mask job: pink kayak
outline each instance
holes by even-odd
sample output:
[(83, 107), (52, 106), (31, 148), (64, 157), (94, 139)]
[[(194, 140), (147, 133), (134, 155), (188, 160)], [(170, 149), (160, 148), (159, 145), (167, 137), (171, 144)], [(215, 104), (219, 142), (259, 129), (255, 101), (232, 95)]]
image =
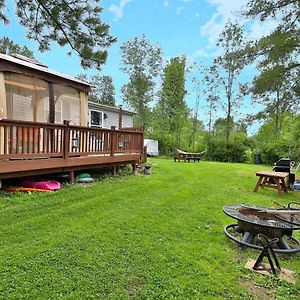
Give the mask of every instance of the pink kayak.
[(21, 184), (22, 186), (32, 188), (48, 190), (55, 190), (60, 189), (61, 185), (60, 186), (60, 182), (55, 181), (51, 180), (47, 181), (31, 181), (27, 180), (29, 181), (22, 181)]

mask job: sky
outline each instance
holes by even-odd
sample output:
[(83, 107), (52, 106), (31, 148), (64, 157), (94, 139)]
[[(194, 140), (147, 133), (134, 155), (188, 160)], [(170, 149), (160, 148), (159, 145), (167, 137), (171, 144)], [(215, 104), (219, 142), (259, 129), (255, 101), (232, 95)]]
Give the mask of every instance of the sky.
[[(182, 55), (186, 55), (189, 61), (207, 65), (212, 61), (213, 57), (221, 53), (216, 44), (217, 39), (228, 19), (237, 20), (247, 27), (249, 39), (258, 38), (270, 32), (274, 27), (274, 23), (261, 24), (257, 21), (246, 20), (236, 13), (246, 4), (248, 0), (102, 0), (99, 5), (104, 8), (100, 19), (110, 25), (110, 33), (118, 40), (108, 50), (108, 59), (99, 75), (107, 75), (112, 76), (116, 90), (116, 104), (122, 104), (120, 89), (127, 81), (127, 76), (120, 71), (120, 46), (127, 40), (144, 35), (150, 42), (161, 46), (165, 59)], [(46, 65), (51, 69), (73, 76), (83, 73), (91, 75), (99, 74), (95, 69), (86, 71), (81, 68), (77, 55), (67, 56), (68, 49), (52, 44), (51, 51), (40, 53), (35, 42), (26, 39), (26, 30), (18, 24), (18, 21), (14, 15), (13, 1), (7, 0), (11, 22), (7, 27), (0, 22), (0, 37), (7, 36), (15, 42), (26, 46), (32, 50), (37, 60)], [(195, 97), (192, 86), (187, 82), (189, 92), (186, 98), (188, 106), (192, 109), (195, 104)], [(200, 103), (200, 109), (199, 120), (205, 120), (204, 98)], [(249, 101), (241, 111), (248, 111), (254, 108)], [(220, 111), (220, 118), (224, 116)]]

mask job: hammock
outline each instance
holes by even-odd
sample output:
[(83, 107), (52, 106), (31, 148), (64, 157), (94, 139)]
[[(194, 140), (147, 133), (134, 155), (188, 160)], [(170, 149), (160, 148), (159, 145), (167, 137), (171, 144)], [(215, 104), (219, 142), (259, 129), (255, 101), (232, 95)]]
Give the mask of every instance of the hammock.
[(204, 154), (207, 150), (205, 150), (199, 153), (186, 152), (176, 148), (176, 150), (178, 154), (191, 155), (200, 155)]

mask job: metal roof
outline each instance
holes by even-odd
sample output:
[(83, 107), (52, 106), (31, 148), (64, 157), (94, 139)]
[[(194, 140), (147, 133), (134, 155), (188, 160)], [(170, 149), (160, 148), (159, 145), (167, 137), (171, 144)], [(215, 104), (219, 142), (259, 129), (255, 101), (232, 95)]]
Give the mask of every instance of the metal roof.
[(2, 60), (28, 68), (42, 72), (46, 74), (54, 75), (54, 76), (62, 78), (76, 83), (84, 85), (90, 88), (91, 86), (89, 83), (85, 82), (73, 77), (64, 74), (50, 69), (46, 66), (37, 61), (24, 57), (20, 55), (13, 56), (0, 53), (0, 60)]
[[(90, 101), (88, 101), (88, 105), (90, 108), (94, 108), (103, 109), (116, 112), (119, 112), (120, 108), (121, 107), (114, 107), (107, 105), (105, 105), (103, 104)], [(122, 109), (122, 112), (126, 114), (133, 115), (137, 114), (135, 113), (137, 112), (134, 112)]]

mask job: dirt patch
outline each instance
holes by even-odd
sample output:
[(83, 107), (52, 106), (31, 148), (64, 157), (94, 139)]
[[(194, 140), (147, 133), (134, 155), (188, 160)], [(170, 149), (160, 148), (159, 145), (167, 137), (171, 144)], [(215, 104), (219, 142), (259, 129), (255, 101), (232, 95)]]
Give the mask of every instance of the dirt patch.
[(145, 283), (145, 278), (140, 278), (135, 276), (131, 276), (127, 278), (126, 288), (127, 292), (127, 293), (129, 297), (134, 295), (135, 294), (144, 287)]
[(256, 299), (263, 300), (275, 300), (275, 298), (272, 294), (268, 289), (263, 287), (257, 286), (254, 280), (246, 279), (241, 279), (237, 282), (243, 287), (246, 288), (251, 295), (255, 296)]

